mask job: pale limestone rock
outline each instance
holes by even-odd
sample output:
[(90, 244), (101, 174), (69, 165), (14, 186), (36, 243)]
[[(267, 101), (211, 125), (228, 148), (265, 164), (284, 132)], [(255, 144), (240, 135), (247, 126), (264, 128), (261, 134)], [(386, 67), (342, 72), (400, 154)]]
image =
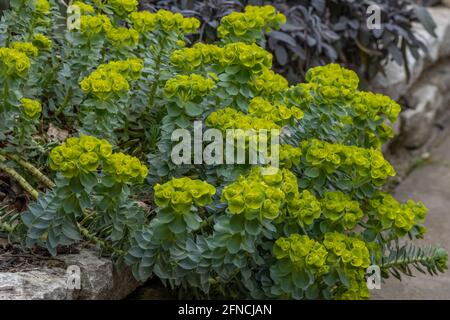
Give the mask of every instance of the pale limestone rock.
[(414, 108), (405, 110), (401, 115), (402, 121), (402, 128), (401, 137), (404, 146), (408, 148), (417, 148), (422, 146), (430, 137), (437, 111), (441, 106), (443, 99), (437, 87), (426, 83), (425, 85), (414, 87), (411, 96), (406, 97), (409, 105), (414, 106)]
[(67, 276), (66, 269), (58, 268), (43, 268), (28, 271), (24, 271), (15, 273), (7, 272), (0, 273), (0, 300), (34, 300), (49, 299), (53, 300), (76, 299), (87, 299), (91, 300), (102, 299), (123, 299), (131, 293), (140, 285), (133, 277), (129, 269), (121, 270), (116, 270), (111, 260), (98, 256), (97, 251), (92, 248), (82, 248), (79, 254), (68, 254), (56, 256), (68, 266), (73, 265), (79, 266), (81, 271), (81, 290), (72, 290), (67, 288)]

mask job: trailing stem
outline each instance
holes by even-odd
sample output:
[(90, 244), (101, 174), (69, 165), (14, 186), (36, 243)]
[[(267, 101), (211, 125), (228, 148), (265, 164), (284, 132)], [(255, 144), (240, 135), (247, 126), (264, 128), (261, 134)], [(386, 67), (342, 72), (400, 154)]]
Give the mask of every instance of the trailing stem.
[(16, 162), (20, 165), (25, 169), (27, 170), (48, 188), (52, 188), (55, 186), (54, 182), (50, 179), (34, 166), (30, 163), (24, 160), (17, 155), (15, 154), (11, 154), (7, 153), (2, 150), (0, 150), (0, 155), (1, 155), (10, 159)]
[(7, 159), (0, 155), (0, 170), (5, 172), (19, 183), (20, 186), (35, 199), (37, 199), (39, 195), (38, 191), (35, 190), (18, 172), (12, 168), (6, 165), (4, 162)]
[(155, 74), (155, 78), (150, 90), (149, 94), (149, 98), (148, 107), (151, 108), (153, 107), (157, 90), (160, 77), (160, 72), (162, 56), (164, 51), (164, 42), (165, 44), (164, 38), (161, 42), (161, 46), (155, 61), (155, 70), (154, 68)]
[(89, 230), (84, 227), (79, 223), (77, 223), (77, 225), (83, 236), (90, 241), (98, 245), (103, 249), (107, 251), (116, 253), (117, 254), (122, 256), (126, 254), (126, 252), (122, 250), (115, 248), (109, 244), (105, 241), (104, 241), (92, 234)]

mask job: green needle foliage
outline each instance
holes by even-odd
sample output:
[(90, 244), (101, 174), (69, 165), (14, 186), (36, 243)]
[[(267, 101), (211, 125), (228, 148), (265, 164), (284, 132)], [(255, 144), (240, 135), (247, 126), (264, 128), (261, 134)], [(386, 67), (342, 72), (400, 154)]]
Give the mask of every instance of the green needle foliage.
[[(272, 55), (257, 43), (264, 43), (264, 32), (277, 29), (286, 18), (271, 6), (247, 7), (244, 12), (225, 16), (217, 29), (221, 40), (213, 44), (199, 42), (191, 45), (185, 36), (199, 29), (199, 20), (163, 10), (154, 13), (137, 11), (138, 0), (75, 1), (81, 14), (79, 28), (63, 28), (66, 22), (56, 1), (41, 0), (31, 1), (12, 0), (0, 23), (0, 82), (4, 89), (0, 95), (0, 122), (1, 170), (14, 177), (35, 199), (22, 214), (0, 214), (0, 227), (27, 247), (43, 246), (54, 256), (60, 247), (86, 240), (94, 243), (121, 266), (129, 266), (137, 280), (144, 281), (154, 274), (183, 297), (330, 299), (365, 299), (370, 297), (366, 282), (366, 269), (373, 264), (379, 265), (383, 276), (410, 274), (413, 268), (433, 274), (447, 270), (447, 251), (438, 247), (417, 249), (408, 241), (423, 238), (427, 210), (423, 204), (410, 201), (400, 203), (381, 189), (396, 171), (382, 155), (381, 146), (393, 136), (390, 125), (398, 116), (401, 107), (388, 97), (359, 90), (359, 80), (355, 72), (334, 64), (312, 68), (306, 73), (306, 82), (289, 87), (287, 80), (272, 70)], [(172, 133), (177, 129), (185, 129), (194, 134), (194, 121), (202, 121), (205, 127), (225, 134), (228, 129), (280, 130), (280, 168), (270, 168), (263, 164), (176, 164), (171, 161)], [(67, 129), (71, 136), (58, 144), (47, 140), (43, 134), (52, 123)], [(236, 132), (231, 137), (235, 142), (242, 138), (247, 149), (253, 141)], [(255, 142), (268, 142), (259, 136)]]
[(408, 276), (413, 276), (413, 271), (414, 269), (422, 273), (428, 273), (432, 275), (437, 275), (441, 272), (445, 272), (447, 268), (447, 252), (442, 248), (429, 246), (424, 248), (417, 247), (412, 244), (404, 244), (402, 247), (397, 244), (395, 245), (385, 247), (385, 253), (382, 259), (382, 263), (381, 267), (383, 271), (388, 271), (395, 277), (401, 281), (401, 274), (404, 274)]

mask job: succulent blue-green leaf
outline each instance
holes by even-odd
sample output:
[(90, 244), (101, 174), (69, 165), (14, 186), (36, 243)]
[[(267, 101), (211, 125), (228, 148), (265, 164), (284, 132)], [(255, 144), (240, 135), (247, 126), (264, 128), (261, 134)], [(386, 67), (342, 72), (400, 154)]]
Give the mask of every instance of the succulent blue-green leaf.
[(240, 249), (241, 245), (241, 235), (239, 234), (235, 234), (231, 237), (230, 237), (227, 243), (227, 248), (230, 253), (233, 254), (237, 253)]
[(190, 213), (183, 214), (184, 221), (185, 221), (188, 228), (194, 231), (198, 229), (200, 226), (200, 222), (201, 224), (202, 220), (197, 214), (188, 212)]
[(238, 233), (244, 230), (245, 219), (243, 215), (241, 214), (230, 215), (229, 225), (231, 233)]
[(149, 278), (152, 272), (152, 268), (148, 267), (150, 266), (143, 265), (142, 263), (138, 265), (138, 269), (137, 271), (138, 275), (138, 279), (140, 279), (143, 281)]
[(87, 193), (90, 193), (94, 187), (98, 184), (98, 180), (96, 175), (93, 173), (84, 173), (80, 175), (80, 181), (82, 185)]
[(313, 299), (317, 299), (319, 295), (319, 289), (317, 285), (318, 284), (314, 284), (310, 286), (306, 289), (306, 298), (311, 300)]
[(165, 224), (172, 222), (176, 217), (176, 216), (174, 213), (166, 211), (161, 210), (157, 215), (156, 218), (160, 223)]
[(258, 235), (261, 231), (261, 226), (257, 218), (252, 220), (245, 220), (245, 231), (253, 236), (254, 236)]
[(185, 106), (185, 110), (187, 115), (192, 117), (196, 117), (202, 114), (203, 112), (203, 108), (198, 104), (190, 102), (187, 102)]
[(186, 270), (192, 270), (196, 268), (197, 267), (197, 263), (187, 258), (188, 259), (181, 260), (183, 261), (178, 262), (178, 266)]
[(323, 278), (325, 283), (329, 286), (331, 286), (335, 284), (338, 279), (338, 275), (331, 271), (325, 275), (324, 276)]
[(312, 178), (316, 178), (319, 177), (320, 173), (320, 170), (318, 168), (314, 167), (308, 167), (304, 172), (304, 174), (308, 177)]
[(70, 179), (70, 182), (69, 186), (72, 192), (77, 194), (81, 192), (83, 190), (83, 186), (80, 181), (77, 177)]
[(308, 271), (303, 269), (299, 269), (292, 272), (292, 280), (296, 287), (303, 289), (306, 289), (311, 283), (313, 279)]
[(232, 75), (233, 75), (239, 72), (240, 70), (240, 66), (238, 65), (230, 65), (225, 68), (226, 73)]
[(68, 238), (72, 240), (77, 241), (81, 240), (82, 238), (78, 230), (72, 222), (68, 220), (66, 220), (62, 227), (62, 231), (64, 235)]
[(184, 217), (177, 215), (174, 220), (170, 222), (169, 227), (169, 228), (173, 233), (178, 234), (182, 233), (186, 231), (186, 224), (183, 218)]
[(340, 280), (343, 285), (344, 283), (344, 286), (349, 287), (349, 280), (347, 276), (345, 275), (344, 271), (338, 268), (337, 270), (339, 277)]

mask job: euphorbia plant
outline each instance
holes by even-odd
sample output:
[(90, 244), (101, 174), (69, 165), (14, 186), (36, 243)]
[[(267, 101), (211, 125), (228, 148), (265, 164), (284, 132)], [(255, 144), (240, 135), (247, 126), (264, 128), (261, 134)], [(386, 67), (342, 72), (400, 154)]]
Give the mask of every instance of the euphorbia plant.
[[(137, 280), (146, 280), (153, 274), (181, 294), (199, 297), (327, 299), (360, 299), (370, 297), (366, 284), (365, 271), (369, 265), (379, 265), (383, 277), (411, 273), (411, 266), (434, 274), (447, 268), (447, 252), (438, 246), (423, 250), (409, 243), (407, 238), (423, 238), (426, 207), (412, 201), (400, 203), (382, 189), (388, 178), (395, 175), (395, 170), (383, 156), (380, 146), (393, 136), (388, 123), (396, 120), (401, 107), (388, 97), (358, 90), (359, 79), (353, 71), (333, 65), (312, 68), (306, 76), (307, 82), (290, 87), (285, 79), (271, 70), (273, 56), (263, 48), (265, 32), (284, 22), (284, 17), (271, 6), (249, 7), (243, 13), (226, 16), (218, 29), (220, 40), (217, 44), (197, 43), (187, 48), (185, 35), (194, 32), (199, 25), (197, 20), (162, 10), (155, 13), (136, 11), (137, 0), (74, 2), (81, 11), (80, 28), (53, 34), (52, 25), (59, 18), (53, 1), (16, 1), (3, 20), (2, 30), (7, 30), (1, 44), (1, 82), (10, 85), (2, 96), (0, 169), (15, 178), (36, 201), (30, 204), (19, 220), (0, 218), (0, 226), (28, 246), (41, 245), (55, 255), (59, 245), (69, 245), (85, 238), (95, 243), (118, 262), (130, 265)], [(280, 131), (279, 139), (256, 137), (258, 152), (262, 143), (272, 142), (278, 146), (269, 156), (279, 155), (279, 167), (269, 167), (264, 160), (254, 165), (247, 160), (237, 164), (187, 162), (180, 166), (171, 159), (172, 133), (179, 128), (194, 134), (194, 121), (202, 122), (204, 127), (226, 135), (228, 129)], [(73, 136), (56, 146), (39, 131), (33, 135), (39, 117), (43, 128), (55, 123), (66, 128)], [(45, 22), (36, 34), (7, 20), (22, 12), (21, 21)], [(25, 135), (27, 143), (39, 140), (38, 154), (19, 155)], [(243, 140), (246, 151), (254, 140), (237, 131), (231, 134), (231, 141)], [(30, 172), (48, 191), (40, 194), (33, 186), (37, 180), (26, 181), (23, 172)], [(33, 81), (45, 68), (45, 62), (53, 67), (42, 82)], [(38, 170), (34, 164), (48, 156), (49, 169)], [(33, 92), (26, 98), (21, 92)]]
[[(113, 243), (120, 243), (130, 228), (144, 222), (144, 213), (130, 198), (130, 185), (141, 182), (148, 175), (148, 169), (138, 159), (122, 153), (113, 153), (111, 144), (106, 141), (81, 134), (80, 138), (68, 138), (64, 144), (53, 149), (50, 155), (49, 163), (51, 169), (59, 172), (56, 181), (56, 186), (39, 198), (37, 203), (30, 205), (29, 209), (22, 217), (24, 223), (27, 227), (26, 244), (31, 246), (37, 243), (45, 246), (52, 254), (56, 254), (57, 245), (68, 245), (82, 239), (80, 232), (96, 242), (101, 242), (93, 234), (100, 232), (103, 238), (107, 239)], [(88, 228), (95, 229), (94, 233), (89, 233)], [(103, 244), (106, 248), (111, 247)], [(97, 170), (100, 166), (102, 170)]]

